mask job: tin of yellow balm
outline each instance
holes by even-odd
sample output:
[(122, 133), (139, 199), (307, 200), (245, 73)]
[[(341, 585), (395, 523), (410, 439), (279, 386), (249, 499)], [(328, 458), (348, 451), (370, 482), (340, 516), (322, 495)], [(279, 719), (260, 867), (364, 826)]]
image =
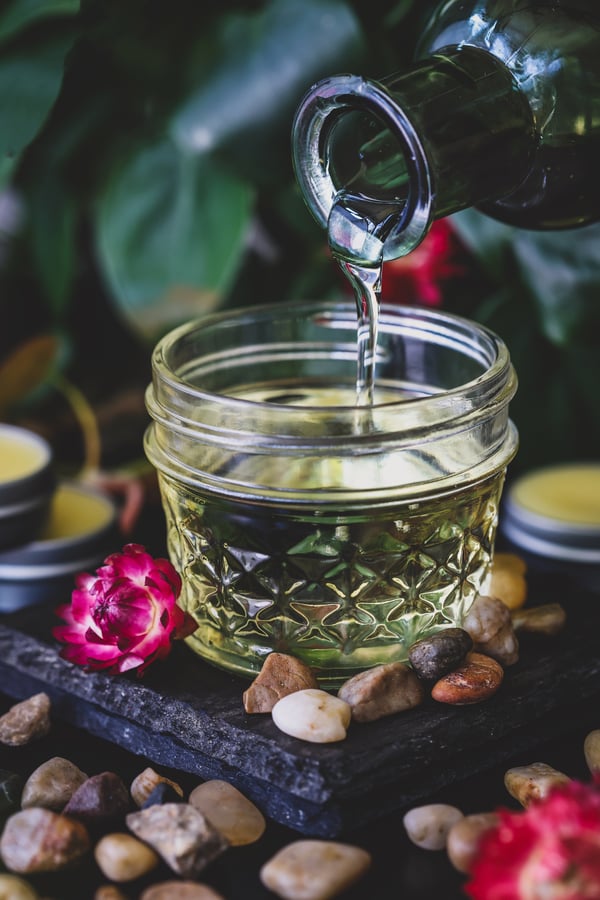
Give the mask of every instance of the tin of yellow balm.
[(600, 584), (600, 463), (591, 462), (555, 465), (533, 471), (518, 478), (508, 489), (500, 524), (501, 531), (510, 543), (531, 555), (534, 560), (546, 561), (552, 569), (560, 569), (595, 587)]
[(120, 548), (117, 518), (117, 508), (110, 497), (90, 487), (75, 483), (60, 483), (53, 496), (48, 520), (44, 529), (36, 540), (0, 553), (0, 612), (10, 612), (39, 603), (58, 603), (67, 601), (74, 586), (74, 576), (81, 571), (94, 571), (109, 554)]
[(37, 536), (44, 524), (55, 485), (53, 470), (53, 457), (51, 447), (42, 437), (27, 429), (0, 422), (0, 550), (10, 546), (16, 546)]

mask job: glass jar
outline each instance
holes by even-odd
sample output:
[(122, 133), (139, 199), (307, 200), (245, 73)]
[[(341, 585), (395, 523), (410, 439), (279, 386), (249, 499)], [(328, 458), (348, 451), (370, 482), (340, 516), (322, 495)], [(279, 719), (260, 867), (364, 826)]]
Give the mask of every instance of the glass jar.
[(169, 556), (183, 578), (182, 605), (199, 623), (188, 644), (207, 661), (242, 675), (254, 677), (270, 651), (289, 653), (311, 664), (324, 687), (334, 687), (359, 671), (379, 663), (406, 660), (410, 644), (426, 635), (461, 622), (486, 574), (492, 555), (505, 468), (517, 449), (517, 436), (507, 410), (517, 384), (505, 343), (485, 328), (456, 316), (420, 309), (383, 306), (380, 314), (374, 406), (356, 406), (356, 311), (353, 303), (324, 301), (252, 308), (212, 315), (178, 328), (160, 340), (152, 356), (152, 382), (147, 391), (147, 407), (152, 420), (145, 438), (146, 455), (157, 470), (166, 518)]

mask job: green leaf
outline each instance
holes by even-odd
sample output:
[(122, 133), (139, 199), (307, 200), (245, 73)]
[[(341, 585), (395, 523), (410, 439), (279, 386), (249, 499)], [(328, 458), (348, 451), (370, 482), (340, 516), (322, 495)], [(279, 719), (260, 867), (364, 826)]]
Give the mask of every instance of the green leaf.
[(241, 260), (252, 208), (253, 192), (249, 185), (229, 173), (210, 157), (182, 154), (168, 140), (143, 147), (116, 166), (100, 199), (96, 213), (97, 246), (102, 269), (116, 300), (133, 327), (145, 337), (152, 339), (175, 324), (216, 306), (231, 283)]
[(40, 20), (61, 16), (68, 16), (77, 14), (80, 9), (80, 0), (13, 0), (7, 3), (0, 14), (0, 42), (10, 39), (30, 25)]
[[(170, 132), (179, 147), (194, 153), (227, 149), (229, 155), (242, 164), (252, 157), (257, 177), (268, 175), (271, 162), (276, 157), (273, 151), (274, 131), (289, 144), (292, 116), (301, 97), (315, 79), (335, 72), (362, 52), (362, 35), (358, 21), (348, 5), (338, 0), (273, 0), (259, 13), (222, 15), (214, 40), (213, 65), (175, 111), (171, 123)], [(283, 155), (277, 142), (277, 165), (285, 155), (288, 171), (291, 165), (289, 153)]]
[(75, 268), (75, 234), (77, 205), (71, 193), (67, 191), (58, 174), (45, 168), (29, 187), (28, 194), (28, 207), (33, 257), (41, 283), (49, 299), (55, 318), (59, 320), (67, 307)]
[(0, 158), (16, 158), (34, 138), (46, 119), (60, 91), (65, 57), (72, 43), (72, 36), (62, 36), (33, 42), (25, 48), (15, 45), (0, 56)]

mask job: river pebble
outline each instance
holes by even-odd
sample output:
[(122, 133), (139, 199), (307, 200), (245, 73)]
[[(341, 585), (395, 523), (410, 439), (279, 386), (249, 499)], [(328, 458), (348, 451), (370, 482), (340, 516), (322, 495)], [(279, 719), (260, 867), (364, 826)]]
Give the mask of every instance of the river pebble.
[(276, 652), (271, 652), (266, 658), (260, 672), (243, 694), (243, 700), (244, 708), (247, 713), (267, 713), (271, 712), (275, 704), (283, 697), (300, 690), (311, 689), (318, 689), (319, 685), (315, 675), (310, 667), (300, 660), (290, 655)]
[(131, 808), (129, 791), (120, 777), (115, 773), (106, 771), (90, 777), (79, 786), (63, 809), (65, 815), (71, 816), (84, 823), (90, 830), (97, 832), (110, 828), (120, 821)]
[(14, 705), (0, 718), (0, 742), (10, 746), (20, 746), (25, 745), (46, 735), (49, 731), (51, 726), (50, 717), (50, 699), (46, 693), (42, 692), (29, 697), (25, 700)]
[(484, 812), (464, 816), (453, 825), (447, 835), (446, 849), (449, 860), (455, 869), (462, 873), (469, 873), (477, 855), (480, 842), (484, 834), (499, 823), (499, 815), (494, 812)]
[(115, 885), (102, 885), (94, 892), (94, 900), (128, 900), (127, 896)]
[(285, 696), (274, 705), (272, 712), (272, 717), (275, 724), (284, 733), (303, 740), (318, 743), (336, 742), (345, 739), (352, 715), (352, 708), (347, 702), (320, 689), (305, 689)]
[(460, 666), (436, 682), (431, 693), (432, 698), (438, 702), (454, 705), (467, 705), (484, 701), (493, 696), (502, 684), (504, 673), (502, 666), (495, 660), (485, 655), (473, 651), (467, 655), (465, 662)]
[(486, 592), (498, 598), (511, 610), (519, 609), (525, 604), (528, 592), (526, 576), (527, 568), (525, 561), (518, 554), (495, 552), (489, 576), (486, 585)]
[(529, 806), (531, 802), (545, 798), (553, 787), (568, 783), (572, 780), (565, 774), (542, 762), (537, 762), (526, 766), (514, 767), (506, 771), (504, 778), (504, 783), (508, 793), (524, 807)]
[(25, 783), (21, 799), (21, 808), (28, 808), (37, 806), (59, 812), (63, 809), (77, 789), (88, 779), (88, 775), (80, 770), (77, 766), (67, 759), (60, 757), (52, 757), (33, 771)]
[(138, 812), (130, 813), (126, 818), (126, 824), (137, 837), (151, 846), (163, 859), (175, 873), (187, 878), (192, 878), (199, 874), (208, 864), (227, 849), (228, 843), (199, 810), (189, 804), (177, 803), (152, 806)]
[(567, 618), (565, 610), (559, 603), (552, 603), (518, 610), (512, 614), (513, 628), (520, 633), (536, 634), (549, 637), (555, 636), (562, 631), (565, 626)]
[(284, 847), (262, 866), (260, 873), (261, 882), (283, 900), (328, 900), (343, 891), (365, 874), (371, 864), (371, 855), (361, 848), (340, 842), (308, 839), (293, 842)]
[(231, 846), (239, 846), (253, 843), (261, 837), (266, 827), (266, 821), (259, 809), (234, 786), (223, 780), (215, 779), (198, 785), (189, 795), (189, 803), (201, 812), (226, 839)]
[(337, 696), (351, 706), (353, 720), (357, 722), (368, 722), (416, 707), (423, 701), (425, 694), (424, 688), (413, 670), (400, 661), (376, 666), (357, 674), (346, 681), (339, 690)]
[(147, 767), (135, 777), (131, 784), (130, 789), (131, 796), (137, 807), (143, 807), (146, 803), (151, 793), (161, 784), (168, 784), (182, 799), (184, 795), (183, 790), (179, 784), (174, 781), (159, 774), (151, 767)]
[(17, 876), (0, 873), (0, 900), (38, 900), (39, 895), (35, 889), (26, 881)]
[(519, 645), (514, 630), (510, 611), (501, 600), (493, 596), (479, 595), (475, 599), (464, 620), (463, 625), (473, 641), (474, 650), (484, 654), (496, 660), (503, 666), (512, 665), (518, 661), (519, 655)]
[(596, 729), (586, 735), (584, 742), (584, 756), (590, 772), (593, 776), (600, 774), (600, 730)]
[(165, 881), (154, 885), (146, 889), (140, 897), (140, 900), (224, 900), (224, 898), (209, 886), (190, 881)]
[(403, 818), (403, 823), (409, 839), (416, 845), (426, 850), (442, 850), (446, 845), (448, 833), (454, 824), (464, 817), (461, 810), (452, 805), (441, 803), (434, 803), (413, 808), (406, 813)]
[(111, 833), (104, 836), (99, 840), (94, 849), (94, 857), (102, 873), (111, 880), (120, 883), (134, 880), (153, 870), (159, 864), (159, 857), (153, 849), (132, 835), (125, 833)]
[(32, 808), (15, 813), (7, 820), (0, 841), (0, 856), (9, 870), (20, 874), (55, 871), (80, 859), (90, 848), (89, 833), (83, 824), (69, 817), (41, 808)]
[(448, 628), (412, 644), (408, 651), (408, 657), (411, 665), (419, 677), (426, 681), (436, 681), (459, 665), (474, 645), (471, 637), (463, 628)]

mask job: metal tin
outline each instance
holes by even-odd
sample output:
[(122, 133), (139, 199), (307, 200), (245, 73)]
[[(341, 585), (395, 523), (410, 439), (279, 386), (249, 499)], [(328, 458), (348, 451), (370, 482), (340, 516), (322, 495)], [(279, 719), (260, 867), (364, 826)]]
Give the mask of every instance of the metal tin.
[(52, 451), (50, 445), (40, 436), (24, 428), (4, 423), (0, 425), (0, 549), (21, 544), (36, 537), (44, 525), (55, 486)]

